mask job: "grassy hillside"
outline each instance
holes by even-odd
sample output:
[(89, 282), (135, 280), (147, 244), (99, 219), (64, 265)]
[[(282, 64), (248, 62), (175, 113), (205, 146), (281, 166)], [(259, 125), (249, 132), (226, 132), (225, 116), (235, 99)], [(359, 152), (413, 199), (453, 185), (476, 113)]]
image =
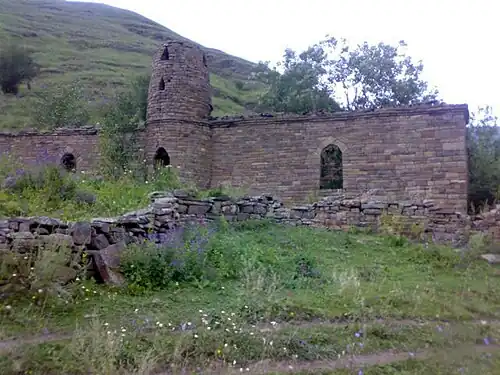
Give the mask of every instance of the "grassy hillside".
[[(40, 90), (46, 86), (80, 80), (93, 101), (123, 88), (133, 75), (149, 72), (152, 54), (165, 39), (173, 38), (187, 40), (173, 31), (135, 13), (101, 4), (67, 2), (60, 0), (0, 0), (0, 40), (4, 42), (14, 42), (22, 44), (34, 52), (35, 59), (41, 66), (41, 73), (34, 83), (33, 91)], [(211, 81), (214, 87), (214, 99), (215, 115), (244, 112), (245, 107), (251, 107), (263, 85), (246, 80), (255, 64), (217, 50), (203, 47), (206, 51), (211, 72)], [(0, 96), (0, 128), (17, 128), (34, 125), (26, 113), (33, 99), (33, 93), (22, 90), (22, 99)], [(243, 81), (243, 85), (236, 81)]]

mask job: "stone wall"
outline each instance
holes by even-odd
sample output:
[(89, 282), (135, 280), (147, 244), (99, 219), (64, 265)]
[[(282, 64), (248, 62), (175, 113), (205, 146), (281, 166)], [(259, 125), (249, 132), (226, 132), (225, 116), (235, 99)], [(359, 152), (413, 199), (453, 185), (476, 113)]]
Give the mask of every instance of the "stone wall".
[[(27, 253), (40, 246), (69, 246), (72, 250), (72, 265), (81, 262), (83, 253), (90, 254), (93, 264), (91, 270), (97, 277), (114, 284), (120, 284), (124, 281), (118, 271), (119, 255), (126, 245), (146, 239), (159, 241), (162, 235), (175, 236), (183, 232), (175, 230), (184, 227), (189, 223), (205, 223), (224, 216), (230, 222), (254, 219), (265, 219), (286, 225), (319, 227), (335, 230), (348, 230), (354, 227), (405, 235), (420, 241), (440, 243), (461, 247), (467, 245), (471, 229), (496, 236), (500, 233), (500, 207), (480, 217), (470, 218), (459, 213), (437, 207), (432, 201), (390, 201), (383, 197), (379, 191), (374, 190), (366, 194), (351, 196), (344, 194), (328, 197), (316, 203), (287, 208), (279, 200), (267, 195), (232, 199), (228, 197), (220, 197), (205, 199), (194, 199), (182, 191), (151, 194), (151, 203), (147, 208), (128, 213), (116, 218), (96, 218), (88, 222), (67, 223), (54, 218), (42, 217), (0, 219), (0, 252)], [(70, 263), (63, 274), (69, 278), (76, 273)]]
[(500, 205), (497, 205), (495, 208), (489, 211), (472, 217), (473, 230), (487, 234), (494, 241), (500, 243)]
[[(387, 198), (396, 201), (409, 197), (434, 200), (441, 208), (467, 213), (467, 158), (465, 138), (468, 111), (466, 105), (441, 105), (382, 109), (373, 111), (304, 116), (264, 116), (230, 119), (206, 120), (165, 119), (150, 121), (138, 138), (145, 153), (146, 163), (152, 166), (156, 152), (161, 146), (168, 153), (171, 165), (179, 168), (181, 177), (204, 188), (226, 185), (242, 188), (252, 195), (271, 193), (281, 198), (287, 205), (301, 203), (323, 195), (319, 188), (321, 151), (330, 144), (336, 144), (342, 151), (343, 191), (349, 194), (359, 194), (374, 188), (383, 189)], [(97, 129), (90, 127), (79, 129), (59, 129), (53, 132), (23, 132), (16, 134), (0, 133), (0, 152), (9, 151), (19, 160), (30, 164), (40, 159), (44, 153), (57, 161), (67, 152), (73, 153), (77, 160), (77, 170), (95, 168), (99, 162), (99, 141)]]
[(98, 130), (94, 127), (85, 127), (77, 129), (69, 128), (63, 128), (52, 131), (47, 131), (29, 130), (18, 132), (0, 132), (0, 154), (7, 153), (11, 155), (15, 160), (27, 165), (31, 165), (51, 163), (59, 163), (62, 157), (66, 153), (70, 153), (74, 155), (76, 159), (77, 169), (82, 170), (88, 170), (97, 168), (100, 158)]
[(383, 189), (391, 199), (399, 200), (410, 196), (431, 199), (444, 208), (467, 213), (467, 170), (466, 139), (467, 107), (463, 105), (445, 105), (441, 106), (420, 106), (405, 108), (391, 108), (365, 112), (310, 116), (262, 117), (211, 121), (213, 154), (212, 171), (212, 186), (223, 184), (248, 188), (250, 194), (274, 193), (286, 202), (304, 202), (308, 197), (319, 193), (320, 173), (320, 156), (322, 149), (331, 144), (336, 144), (342, 150), (344, 190), (351, 194), (358, 194), (373, 188)]

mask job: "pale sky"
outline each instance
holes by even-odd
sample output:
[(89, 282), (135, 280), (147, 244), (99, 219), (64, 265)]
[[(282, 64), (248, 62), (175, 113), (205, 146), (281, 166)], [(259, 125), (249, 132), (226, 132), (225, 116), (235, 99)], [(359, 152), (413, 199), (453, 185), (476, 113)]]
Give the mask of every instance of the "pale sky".
[(498, 57), (500, 50), (500, 5), (497, 0), (342, 0), (113, 0), (90, 0), (134, 11), (147, 17), (198, 43), (256, 62), (260, 60), (279, 61), (286, 47), (301, 50), (319, 41), (327, 34), (340, 38), (344, 37), (355, 43), (365, 41), (395, 43), (403, 38), (408, 44), (408, 53), (415, 59), (422, 59), (424, 63), (425, 78), (440, 91), (442, 98), (448, 103), (468, 103), (472, 111), (477, 105), (490, 104), (500, 115), (500, 61)]

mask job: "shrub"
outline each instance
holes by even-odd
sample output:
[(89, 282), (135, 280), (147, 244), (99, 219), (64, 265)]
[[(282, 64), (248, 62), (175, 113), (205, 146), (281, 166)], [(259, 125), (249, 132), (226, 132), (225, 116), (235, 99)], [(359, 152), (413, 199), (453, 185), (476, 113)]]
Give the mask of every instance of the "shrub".
[(47, 88), (36, 93), (37, 99), (32, 107), (33, 111), (32, 116), (34, 120), (39, 126), (48, 128), (69, 127), (78, 127), (86, 125), (90, 118), (90, 116), (85, 99), (83, 90), (79, 82), (75, 81), (69, 85), (62, 85), (51, 88)]
[(199, 224), (185, 229), (180, 228), (167, 233), (150, 235), (143, 243), (129, 246), (121, 260), (121, 269), (129, 283), (129, 287), (135, 291), (155, 290), (167, 287), (172, 282), (201, 282), (209, 280), (215, 280), (218, 276), (216, 271), (218, 263), (214, 256), (210, 242), (215, 232), (215, 227)]
[(0, 49), (0, 88), (3, 93), (16, 95), (18, 92), (19, 84), (25, 81), (30, 82), (38, 73), (38, 66), (34, 61), (29, 51), (16, 45), (7, 45)]

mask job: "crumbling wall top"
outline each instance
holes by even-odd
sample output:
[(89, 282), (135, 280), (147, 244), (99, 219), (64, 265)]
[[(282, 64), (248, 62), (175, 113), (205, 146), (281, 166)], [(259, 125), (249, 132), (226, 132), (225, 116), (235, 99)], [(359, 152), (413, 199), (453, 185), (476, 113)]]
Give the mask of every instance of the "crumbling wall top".
[(300, 114), (284, 113), (264, 113), (252, 115), (240, 115), (217, 117), (210, 117), (209, 122), (210, 126), (217, 127), (222, 127), (239, 123), (251, 122), (254, 123), (261, 119), (267, 119), (271, 118), (275, 121), (280, 122), (288, 122), (336, 120), (340, 121), (358, 118), (381, 117), (388, 117), (406, 115), (449, 113), (462, 113), (465, 119), (465, 123), (469, 123), (469, 112), (467, 104), (446, 104), (425, 103), (413, 105), (389, 107), (351, 111), (328, 112), (326, 111), (308, 112)]
[(29, 129), (17, 130), (7, 131), (9, 130), (0, 131), (0, 136), (7, 137), (34, 136), (61, 136), (84, 135), (94, 135), (98, 134), (100, 127), (98, 126), (92, 126), (90, 125), (77, 128), (69, 127), (63, 127), (55, 129), (49, 130), (43, 130), (31, 128)]

